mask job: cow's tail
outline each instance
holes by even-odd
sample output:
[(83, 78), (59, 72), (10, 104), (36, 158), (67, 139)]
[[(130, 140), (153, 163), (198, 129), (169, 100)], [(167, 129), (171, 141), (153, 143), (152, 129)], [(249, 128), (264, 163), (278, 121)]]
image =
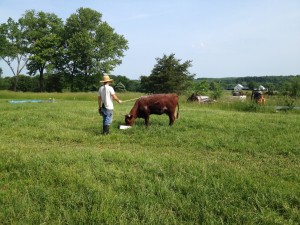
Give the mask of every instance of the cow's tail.
[(176, 119), (179, 119), (179, 103), (177, 101), (177, 110)]

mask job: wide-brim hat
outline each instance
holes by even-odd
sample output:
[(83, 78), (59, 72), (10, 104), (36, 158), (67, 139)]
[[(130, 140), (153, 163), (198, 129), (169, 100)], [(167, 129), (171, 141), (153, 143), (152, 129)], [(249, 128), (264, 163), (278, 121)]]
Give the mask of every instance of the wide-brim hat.
[(103, 78), (104, 79), (99, 81), (103, 83), (109, 82), (112, 82), (114, 80), (109, 78), (111, 77), (107, 76), (109, 75), (104, 75)]

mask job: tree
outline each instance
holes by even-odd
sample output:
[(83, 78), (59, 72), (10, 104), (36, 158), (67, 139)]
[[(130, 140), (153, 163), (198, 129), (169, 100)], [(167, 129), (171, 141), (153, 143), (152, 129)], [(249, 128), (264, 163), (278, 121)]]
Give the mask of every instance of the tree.
[(45, 88), (47, 92), (62, 92), (63, 90), (63, 76), (61, 74), (57, 73), (55, 74), (48, 74), (46, 77)]
[(0, 90), (8, 90), (10, 86), (10, 77), (6, 77), (4, 78), (0, 78)]
[(110, 77), (113, 79), (115, 84), (122, 83), (126, 88), (127, 91), (128, 88), (127, 87), (131, 85), (130, 84), (132, 81), (125, 76), (117, 75), (111, 75)]
[(150, 76), (149, 77), (141, 76), (141, 86), (143, 91), (153, 93), (177, 93), (179, 94), (186, 90), (188, 86), (190, 80), (192, 80), (195, 75), (191, 74), (188, 70), (189, 67), (191, 67), (191, 61), (187, 61), (180, 63), (181, 60), (175, 58), (175, 53), (168, 56), (164, 54), (162, 58), (156, 58), (157, 63), (154, 67)]
[(292, 89), (292, 85), (291, 82), (286, 81), (282, 83), (280, 87), (280, 91), (282, 95), (290, 95), (291, 89)]
[[(36, 89), (38, 86), (38, 79), (35, 78), (37, 77), (32, 77), (25, 75), (20, 74), (18, 84), (16, 90), (17, 88), (17, 91), (27, 92), (31, 91), (37, 91)], [(13, 88), (13, 83), (14, 83), (11, 79), (11, 86), (8, 88), (11, 89)]]
[(222, 95), (222, 88), (220, 84), (221, 83), (215, 82), (211, 82), (210, 87), (211, 92), (212, 90), (211, 95), (211, 97), (216, 100), (217, 99), (219, 99)]
[[(27, 51), (29, 44), (24, 34), (24, 25), (20, 19), (17, 23), (11, 18), (9, 18), (6, 23), (1, 24), (0, 29), (0, 58), (5, 61), (11, 70), (14, 76), (14, 81), (13, 90), (16, 91), (18, 82), (19, 75), (26, 65), (28, 60), (29, 55)], [(13, 67), (13, 64), (16, 60), (16, 68)]]
[(275, 91), (275, 85), (274, 84), (270, 82), (266, 82), (265, 84), (267, 89), (268, 89), (269, 94), (270, 93)]
[(300, 97), (300, 77), (295, 77), (297, 78), (294, 78), (292, 83), (291, 86), (291, 97)]
[(251, 90), (253, 90), (257, 88), (259, 87), (257, 86), (259, 86), (257, 82), (251, 81), (248, 83), (248, 88)]
[(124, 51), (128, 49), (128, 42), (123, 36), (119, 35), (105, 22), (101, 21), (102, 14), (94, 10), (87, 8), (80, 8), (66, 20), (64, 36), (65, 42), (60, 64), (71, 84), (71, 90), (75, 90), (74, 85), (78, 87), (81, 90), (87, 88), (91, 79), (90, 79), (93, 74), (99, 74), (108, 73), (121, 63), (121, 59), (124, 55)]
[(118, 92), (125, 92), (126, 91), (126, 87), (125, 86), (122, 82), (118, 82), (114, 87), (114, 89)]
[(39, 75), (39, 87), (41, 92), (44, 91), (44, 71), (47, 65), (51, 64), (58, 55), (60, 46), (62, 45), (61, 37), (63, 26), (62, 20), (52, 13), (38, 12), (33, 11), (35, 10), (29, 10), (31, 11), (26, 11), (25, 15), (20, 19), (24, 27), (24, 34), (26, 38), (30, 45), (28, 51), (30, 54), (28, 61), (27, 68), (30, 75), (35, 75), (38, 71)]
[(196, 89), (196, 93), (202, 95), (207, 95), (209, 91), (209, 85), (207, 81), (205, 80), (201, 80), (203, 81), (197, 82), (195, 89)]

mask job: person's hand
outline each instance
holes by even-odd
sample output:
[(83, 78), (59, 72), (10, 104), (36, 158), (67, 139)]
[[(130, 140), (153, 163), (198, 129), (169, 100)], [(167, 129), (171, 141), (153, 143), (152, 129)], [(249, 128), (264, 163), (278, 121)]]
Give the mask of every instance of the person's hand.
[(98, 110), (98, 111), (101, 117), (102, 115), (102, 109), (101, 106)]
[(120, 105), (123, 101), (119, 99), (118, 102)]

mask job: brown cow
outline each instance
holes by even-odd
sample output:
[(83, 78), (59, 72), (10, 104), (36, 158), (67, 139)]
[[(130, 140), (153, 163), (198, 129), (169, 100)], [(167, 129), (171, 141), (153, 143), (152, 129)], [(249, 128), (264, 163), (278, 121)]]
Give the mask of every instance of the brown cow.
[(160, 115), (163, 114), (167, 114), (169, 117), (169, 125), (172, 126), (175, 120), (175, 115), (176, 107), (177, 105), (177, 113), (176, 117), (178, 120), (179, 114), (179, 113), (178, 95), (174, 94), (152, 94), (154, 95), (144, 96), (138, 99), (135, 103), (129, 114), (125, 115), (125, 121), (126, 125), (132, 126), (133, 125), (136, 118), (144, 118), (145, 120), (145, 125), (149, 127), (149, 120), (150, 114), (156, 114)]
[(257, 103), (257, 104), (262, 105), (266, 103), (266, 99), (264, 97), (262, 92), (260, 91), (252, 91), (251, 100), (252, 100)]

